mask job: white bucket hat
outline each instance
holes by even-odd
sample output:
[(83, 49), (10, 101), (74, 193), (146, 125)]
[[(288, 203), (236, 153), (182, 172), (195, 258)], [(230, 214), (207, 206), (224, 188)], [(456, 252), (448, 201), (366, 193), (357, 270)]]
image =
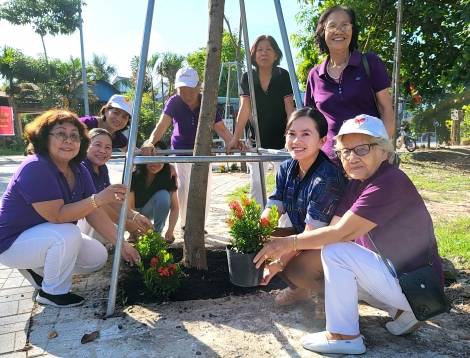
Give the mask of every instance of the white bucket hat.
[(358, 133), (370, 135), (371, 136), (389, 140), (388, 134), (383, 123), (381, 119), (372, 116), (361, 114), (352, 119), (350, 119), (344, 122), (337, 136), (334, 137), (335, 140), (342, 136), (346, 134)]
[(134, 103), (130, 99), (128, 96), (120, 95), (113, 95), (109, 100), (107, 105), (113, 108), (117, 108), (122, 110), (126, 112), (132, 117), (133, 113), (133, 109)]
[(176, 72), (175, 84), (175, 88), (183, 87), (184, 86), (194, 88), (198, 85), (199, 81), (199, 77), (197, 71), (190, 67), (184, 67), (180, 69), (179, 69), (177, 73)]

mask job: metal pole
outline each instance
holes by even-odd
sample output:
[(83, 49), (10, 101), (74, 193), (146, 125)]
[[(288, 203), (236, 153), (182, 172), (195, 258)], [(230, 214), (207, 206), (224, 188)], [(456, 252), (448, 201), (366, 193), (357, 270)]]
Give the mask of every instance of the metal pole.
[(121, 258), (122, 248), (124, 241), (124, 237), (129, 189), (131, 178), (134, 155), (136, 144), (137, 135), (143, 91), (144, 78), (146, 67), (152, 22), (155, 0), (149, 0), (148, 5), (142, 45), (140, 57), (137, 81), (136, 85), (133, 115), (131, 123), (130, 133), (127, 153), (124, 171), (124, 185), (128, 185), (127, 194), (121, 208), (118, 227), (118, 231), (111, 280), (107, 311), (108, 316), (114, 314), (119, 270)]
[[(397, 13), (396, 36), (394, 53), (393, 74), (393, 84), (392, 93), (395, 116), (395, 127), (393, 128), (398, 128), (399, 124), (399, 119), (398, 106), (399, 102), (400, 82), (400, 72), (401, 50), (401, 42), (402, 20), (402, 0), (397, 0)], [(396, 134), (394, 129), (394, 134), (392, 142), (396, 150)]]
[(282, 39), (287, 62), (290, 76), (291, 84), (293, 89), (295, 101), (296, 109), (302, 109), (303, 105), (294, 66), (293, 61), (290, 45), (288, 38), (280, 0), (274, 0), (275, 7)]
[[(257, 112), (256, 103), (255, 91), (251, 58), (249, 51), (245, 50), (247, 66), (247, 70), (250, 93), (251, 106), (252, 114), (252, 123), (254, 124), (256, 145), (257, 149), (261, 147), (260, 137)], [(242, 28), (245, 46), (246, 50), (249, 46), (249, 41), (247, 28), (246, 17), (245, 5), (244, 0), (240, 0), (240, 12)], [(266, 188), (263, 162), (259, 162), (259, 168), (261, 184), (262, 188), (263, 207), (267, 204)]]
[[(229, 110), (230, 98), (230, 81), (231, 63), (227, 63), (228, 74), (227, 83), (226, 97), (225, 110), (225, 118), (228, 119)], [(233, 124), (232, 127), (233, 129)], [(233, 135), (233, 132), (232, 133)]]
[(89, 116), (89, 111), (88, 90), (86, 74), (85, 58), (84, 51), (83, 31), (82, 28), (82, 5), (80, 1), (79, 10), (79, 30), (80, 34), (81, 52), (82, 74), (82, 80), (83, 94), (84, 106), (85, 116)]

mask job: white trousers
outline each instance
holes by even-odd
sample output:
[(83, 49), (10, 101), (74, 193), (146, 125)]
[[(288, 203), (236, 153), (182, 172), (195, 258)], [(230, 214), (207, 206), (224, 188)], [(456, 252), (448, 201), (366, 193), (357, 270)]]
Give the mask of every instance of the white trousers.
[(373, 306), (388, 312), (392, 318), (396, 315), (398, 309), (411, 312), (410, 306), (402, 291), (397, 279), (393, 277), (379, 256), (374, 252), (352, 242), (343, 242), (325, 246), (322, 250), (322, 259), (325, 281), (325, 300), (326, 328), (329, 332), (350, 335), (360, 334), (359, 323), (358, 300), (363, 300)]
[(0, 263), (11, 268), (22, 269), (32, 269), (43, 277), (42, 290), (47, 293), (56, 295), (69, 293), (72, 282), (73, 273), (84, 274), (93, 272), (102, 268), (105, 264), (108, 256), (106, 248), (99, 242), (81, 233), (79, 228), (75, 225), (70, 223), (60, 224), (55, 224), (47, 222), (36, 226), (24, 231), (17, 239), (8, 250), (0, 254)]
[[(96, 231), (88, 222), (86, 218), (81, 218), (83, 219), (78, 220), (77, 225), (82, 233), (89, 237), (94, 238), (106, 246), (107, 244), (111, 245), (108, 240), (107, 240)], [(115, 226), (117, 226), (116, 223)]]
[[(262, 186), (259, 167), (259, 162), (248, 162), (247, 164), (249, 167), (251, 176), (250, 177), (250, 199), (255, 198), (257, 203), (261, 205), (263, 210), (264, 209), (262, 193)], [(279, 219), (278, 227), (292, 227), (292, 224), (287, 214), (283, 214)], [(275, 176), (279, 172), (282, 162), (273, 162)], [(269, 167), (270, 162), (263, 162), (264, 176), (266, 180), (267, 171)], [(267, 197), (270, 196), (268, 192)]]
[[(188, 199), (190, 180), (192, 168), (192, 163), (175, 163), (175, 166), (178, 177), (178, 188), (177, 192), (179, 205), (180, 222), (180, 226), (183, 227), (185, 226), (187, 210)], [(209, 162), (209, 169), (207, 189), (206, 197), (205, 220), (206, 224), (210, 208), (211, 196), (211, 191), (212, 167)]]

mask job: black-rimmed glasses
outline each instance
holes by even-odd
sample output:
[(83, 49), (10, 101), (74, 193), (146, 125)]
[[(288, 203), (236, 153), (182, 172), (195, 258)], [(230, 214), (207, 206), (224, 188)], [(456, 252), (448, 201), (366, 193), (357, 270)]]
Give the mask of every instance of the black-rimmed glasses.
[(340, 158), (349, 159), (351, 152), (353, 152), (358, 156), (363, 156), (369, 153), (370, 151), (370, 147), (371, 147), (378, 144), (377, 143), (374, 143), (370, 144), (365, 144), (359, 145), (353, 148), (345, 148), (338, 150), (335, 152), (339, 159)]
[(78, 134), (73, 133), (69, 135), (67, 133), (63, 132), (58, 132), (56, 133), (49, 133), (49, 135), (54, 136), (58, 139), (64, 141), (66, 141), (69, 137), (72, 142), (80, 142), (81, 140), (82, 139), (80, 135)]

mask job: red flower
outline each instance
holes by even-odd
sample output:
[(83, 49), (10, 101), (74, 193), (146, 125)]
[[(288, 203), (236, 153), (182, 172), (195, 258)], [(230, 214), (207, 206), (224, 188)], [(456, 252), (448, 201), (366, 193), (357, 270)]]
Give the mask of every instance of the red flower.
[(233, 201), (229, 203), (229, 208), (236, 211), (241, 210), (241, 206), (240, 203), (236, 201)]
[(260, 218), (261, 224), (261, 225), (265, 227), (269, 225), (270, 222), (269, 219), (268, 219), (264, 217), (262, 218)]
[(237, 210), (236, 212), (236, 216), (239, 218), (240, 218), (244, 217), (244, 213), (243, 210), (239, 209), (241, 210)]
[(242, 203), (246, 206), (249, 206), (251, 201), (247, 198), (244, 198), (244, 202)]
[(158, 263), (158, 259), (159, 258), (155, 257), (153, 258), (152, 258), (150, 263), (152, 264), (150, 265), (156, 265)]

